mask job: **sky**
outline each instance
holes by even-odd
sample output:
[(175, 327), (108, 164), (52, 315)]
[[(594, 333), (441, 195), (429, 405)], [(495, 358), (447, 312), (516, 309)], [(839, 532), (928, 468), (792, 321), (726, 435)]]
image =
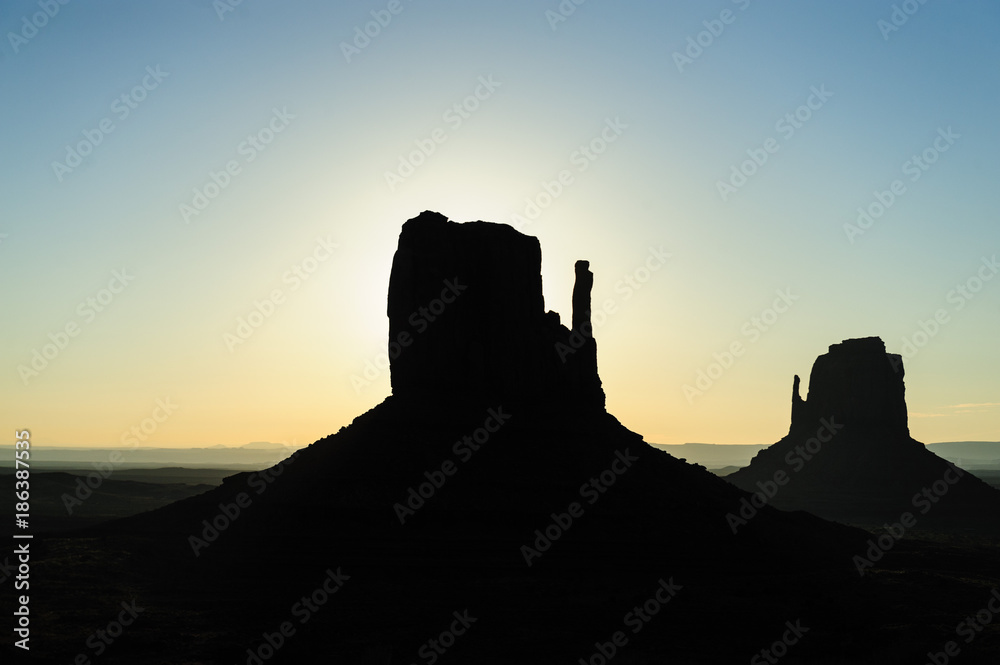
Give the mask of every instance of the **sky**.
[(590, 260), (599, 366), (610, 413), (651, 442), (772, 443), (788, 432), (792, 375), (802, 375), (804, 397), (813, 360), (842, 339), (877, 336), (904, 359), (911, 434), (920, 441), (1000, 440), (1000, 395), (996, 376), (1000, 303), (996, 109), (1000, 96), (1000, 5), (990, 2), (840, 0), (510, 1), (102, 0), (75, 2), (8, 0), (0, 13), (0, 281), (0, 423), (4, 432), (29, 428), (35, 445), (235, 445), (264, 440), (304, 446), (335, 431), (388, 396), (386, 289), (400, 226), (426, 209), (456, 220), (510, 223), (542, 243), (545, 305), (569, 320), (574, 261)]

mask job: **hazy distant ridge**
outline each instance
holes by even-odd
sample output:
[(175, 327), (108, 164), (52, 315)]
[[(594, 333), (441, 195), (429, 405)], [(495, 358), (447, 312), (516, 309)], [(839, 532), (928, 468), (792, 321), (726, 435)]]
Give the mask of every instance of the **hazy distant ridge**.
[[(724, 444), (687, 443), (683, 444), (651, 444), (678, 458), (685, 458), (689, 463), (700, 464), (710, 469), (714, 469), (729, 466), (742, 467), (748, 465), (752, 457), (760, 450), (769, 446), (756, 444)], [(1000, 469), (1000, 442), (976, 441), (946, 442), (927, 444), (928, 449), (940, 456), (964, 468), (975, 469)]]
[[(162, 448), (94, 447), (36, 446), (32, 448), (32, 460), (36, 467), (46, 469), (75, 467), (108, 462), (111, 453), (117, 451), (124, 461), (117, 468), (153, 468), (165, 466), (180, 466), (192, 468), (266, 468), (288, 457), (296, 449), (282, 444), (263, 442), (254, 442), (238, 447), (217, 446), (200, 448)], [(651, 444), (678, 458), (713, 469), (731, 466), (744, 468), (758, 451), (768, 446), (757, 444), (731, 444), (686, 443), (682, 444)], [(928, 448), (943, 458), (968, 469), (1000, 469), (1000, 442), (976, 441), (929, 443)], [(13, 467), (13, 446), (0, 446), (0, 467)]]
[[(203, 448), (91, 447), (75, 447), (34, 445), (31, 450), (32, 467), (39, 469), (70, 468), (86, 465), (111, 463), (115, 468), (152, 468), (166, 466), (180, 466), (198, 468), (260, 469), (271, 466), (291, 455), (295, 448), (266, 442), (255, 442), (239, 447), (216, 446)], [(12, 467), (14, 456), (12, 446), (1, 446), (0, 451), (0, 467)], [(116, 463), (112, 459), (113, 453), (120, 457), (120, 462)]]

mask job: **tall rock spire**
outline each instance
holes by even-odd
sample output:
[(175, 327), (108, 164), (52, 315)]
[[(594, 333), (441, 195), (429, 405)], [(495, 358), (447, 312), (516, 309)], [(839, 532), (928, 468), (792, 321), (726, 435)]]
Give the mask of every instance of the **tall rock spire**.
[(800, 392), (800, 377), (795, 374), (793, 381), (791, 412), (791, 422), (790, 431), (795, 431), (797, 422), (801, 422), (804, 418), (803, 412), (804, 410), (804, 402), (801, 397)]
[(588, 337), (592, 337), (591, 318), (591, 292), (593, 285), (593, 274), (589, 269), (589, 261), (580, 260), (575, 263), (575, 280), (572, 298), (572, 329), (581, 331)]

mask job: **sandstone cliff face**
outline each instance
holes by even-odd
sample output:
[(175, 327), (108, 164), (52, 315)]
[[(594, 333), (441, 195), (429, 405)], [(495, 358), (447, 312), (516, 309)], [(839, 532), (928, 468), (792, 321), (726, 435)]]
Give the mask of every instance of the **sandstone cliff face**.
[(908, 435), (903, 363), (900, 355), (887, 353), (883, 341), (877, 337), (846, 340), (830, 346), (828, 353), (818, 357), (811, 370), (808, 397), (804, 402), (799, 397), (797, 375), (794, 382), (791, 431), (815, 429), (820, 418), (835, 418), (843, 423), (850, 423), (852, 429), (879, 429), (891, 434)]
[(585, 261), (577, 263), (577, 283), (574, 289), (573, 331), (563, 326), (557, 313), (544, 311), (541, 276), (541, 251), (537, 238), (524, 235), (509, 226), (484, 222), (454, 223), (438, 213), (426, 212), (404, 223), (393, 260), (388, 297), (392, 395), (421, 400), (454, 398), (515, 401), (529, 403), (542, 398), (548, 403), (604, 409), (604, 395), (597, 372), (596, 345), (590, 334), (590, 291), (593, 279)]

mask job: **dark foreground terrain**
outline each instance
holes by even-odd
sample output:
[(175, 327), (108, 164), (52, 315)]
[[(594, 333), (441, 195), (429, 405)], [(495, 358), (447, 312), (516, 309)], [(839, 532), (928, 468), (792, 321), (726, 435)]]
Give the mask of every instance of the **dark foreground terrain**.
[[(291, 621), (295, 631), (269, 662), (304, 662), (321, 654), (330, 663), (566, 663), (589, 662), (598, 642), (608, 643), (619, 630), (629, 641), (616, 650), (616, 663), (704, 663), (745, 662), (780, 638), (786, 629), (781, 617), (810, 629), (782, 661), (789, 663), (925, 663), (927, 651), (942, 651), (949, 640), (961, 645), (960, 664), (995, 663), (1000, 655), (1000, 625), (991, 622), (966, 645), (970, 631), (955, 633), (959, 622), (984, 610), (997, 583), (997, 548), (972, 543), (902, 541), (877, 570), (864, 576), (798, 571), (763, 577), (748, 570), (723, 573), (690, 565), (671, 577), (652, 556), (623, 557), (610, 550), (600, 564), (592, 560), (594, 551), (554, 554), (559, 570), (530, 573), (510, 558), (483, 556), (503, 544), (466, 542), (451, 551), (464, 554), (465, 567), (437, 559), (433, 546), (416, 555), (411, 547), (368, 547), (367, 556), (343, 554), (330, 561), (263, 558), (252, 553), (223, 569), (172, 559), (159, 552), (154, 539), (114, 538), (51, 538), (36, 543), (35, 627), (31, 662), (69, 663), (79, 654), (106, 663), (248, 663), (247, 647), (266, 655), (264, 633), (275, 635), (284, 621)], [(134, 599), (142, 610), (134, 623), (98, 657), (93, 632), (104, 628), (120, 614), (121, 602)], [(664, 577), (684, 587), (635, 635), (636, 619), (626, 624), (626, 614), (654, 597)], [(313, 611), (295, 603), (318, 588), (326, 576), (324, 565), (351, 577), (336, 594)], [(426, 644), (452, 627), (454, 611), (466, 612), (477, 620), (438, 661)], [(162, 576), (150, 576), (149, 563), (164, 567)], [(281, 566), (300, 566), (295, 575)]]
[[(959, 634), (960, 621), (983, 615), (1000, 580), (1000, 546), (973, 536), (909, 533), (860, 576), (854, 558), (865, 553), (874, 534), (766, 507), (734, 536), (724, 517), (748, 495), (706, 472), (648, 446), (606, 414), (548, 431), (541, 420), (518, 423), (516, 415), (467, 459), (454, 455), (454, 443), (481, 424), (485, 412), (440, 420), (390, 400), (266, 474), (239, 474), (210, 492), (97, 529), (38, 537), (32, 543), (32, 647), (28, 663), (194, 663), (323, 662), (362, 663), (746, 663), (768, 648), (785, 663), (922, 663), (955, 640), (961, 663), (995, 663), (1000, 655), (1000, 616)], [(423, 482), (450, 459), (456, 468), (401, 524), (399, 508)], [(592, 504), (579, 487), (594, 477), (605, 490)], [(576, 501), (583, 512), (567, 528), (554, 528)], [(618, 450), (637, 460), (607, 475)], [(124, 603), (138, 614), (119, 631)], [(538, 539), (537, 529), (555, 536), (548, 545)], [(523, 547), (539, 547), (528, 566)]]
[[(36, 534), (49, 532), (74, 530), (150, 510), (202, 493), (220, 484), (224, 475), (232, 475), (233, 471), (185, 469), (118, 470), (104, 478), (92, 468), (60, 472), (34, 472), (30, 476), (31, 498), (31, 532)], [(0, 492), (7, 498), (14, 492), (13, 468), (0, 469)], [(0, 520), (9, 525), (14, 518), (14, 504), (6, 500), (0, 508)]]

